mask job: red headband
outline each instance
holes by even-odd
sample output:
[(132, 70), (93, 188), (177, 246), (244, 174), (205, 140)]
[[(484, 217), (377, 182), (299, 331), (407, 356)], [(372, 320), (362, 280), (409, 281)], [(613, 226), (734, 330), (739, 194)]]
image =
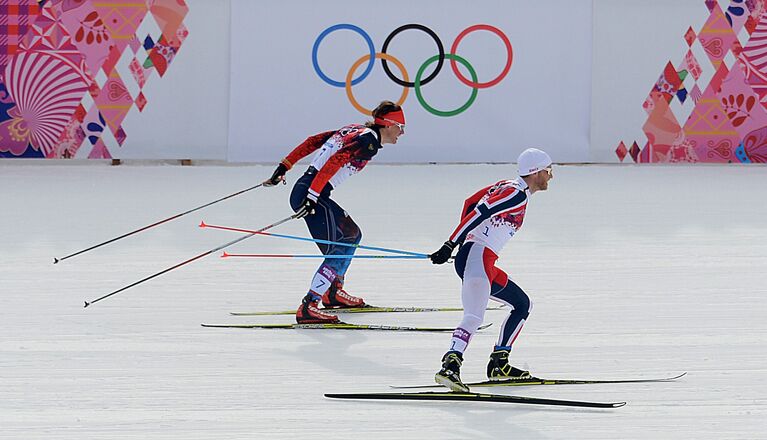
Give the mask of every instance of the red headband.
[(374, 120), (375, 124), (387, 127), (395, 124), (389, 121), (394, 121), (403, 125), (405, 125), (405, 118), (402, 109), (384, 114), (379, 117), (375, 117)]

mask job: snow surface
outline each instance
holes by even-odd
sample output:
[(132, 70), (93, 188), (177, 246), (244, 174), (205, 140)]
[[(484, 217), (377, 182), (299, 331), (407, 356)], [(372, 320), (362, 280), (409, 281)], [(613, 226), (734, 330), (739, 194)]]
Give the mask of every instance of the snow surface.
[[(767, 408), (767, 296), (767, 241), (765, 237), (767, 167), (557, 166), (549, 191), (533, 195), (523, 229), (508, 245), (498, 261), (532, 297), (534, 310), (513, 351), (514, 362), (540, 376), (555, 378), (647, 378), (689, 372), (674, 383), (560, 386), (493, 389), (499, 393), (560, 399), (629, 402), (625, 407), (607, 410), (544, 407), (509, 404), (332, 401), (322, 397), (325, 392), (388, 391), (391, 384), (430, 384), (451, 335), (377, 332), (209, 329), (199, 323), (292, 322), (292, 317), (233, 317), (229, 311), (293, 309), (304, 294), (318, 260), (220, 259), (220, 251), (85, 308), (82, 304), (239, 237), (237, 233), (196, 228), (199, 221), (254, 229), (291, 215), (287, 202), (290, 186), (258, 189), (117, 242), (53, 265), (52, 260), (248, 187), (270, 175), (272, 166), (44, 165), (0, 162), (1, 207), (0, 439), (500, 439), (765, 439)], [(373, 166), (340, 187), (334, 196), (362, 226), (365, 244), (427, 252), (437, 249), (454, 227), (464, 198), (482, 186), (513, 175), (514, 165)], [(450, 265), (436, 267), (424, 260), (358, 260), (348, 272), (347, 289), (376, 305), (459, 306), (459, 281)], [(455, 326), (461, 313), (348, 315), (347, 321), (380, 324)], [(465, 358), (463, 379), (480, 380), (498, 329), (493, 327), (475, 336)], [(314, 253), (313, 244), (256, 236), (231, 247), (230, 252)], [(303, 222), (291, 221), (274, 231), (306, 236)], [(485, 320), (500, 324), (504, 311), (490, 311)], [(301, 171), (288, 174), (292, 183)]]

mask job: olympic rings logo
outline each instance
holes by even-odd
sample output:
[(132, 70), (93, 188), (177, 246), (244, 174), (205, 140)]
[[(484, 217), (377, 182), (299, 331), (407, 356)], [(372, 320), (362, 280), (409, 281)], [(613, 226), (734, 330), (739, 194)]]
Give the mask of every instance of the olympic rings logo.
[[(376, 52), (371, 38), (363, 29), (351, 24), (336, 24), (325, 29), (315, 40), (312, 51), (312, 61), (314, 69), (320, 78), (331, 86), (345, 88), (348, 99), (357, 110), (366, 115), (370, 115), (372, 111), (359, 104), (352, 94), (352, 86), (359, 84), (371, 73), (376, 59), (380, 59), (385, 73), (395, 83), (402, 86), (403, 90), (397, 104), (402, 105), (407, 98), (410, 87), (414, 88), (418, 101), (425, 110), (437, 116), (448, 117), (457, 115), (468, 109), (476, 99), (479, 89), (489, 88), (498, 84), (507, 76), (513, 61), (513, 49), (508, 37), (498, 28), (485, 24), (473, 25), (461, 31), (452, 44), (449, 53), (445, 53), (442, 42), (435, 32), (422, 24), (407, 24), (399, 27), (387, 36), (380, 52)], [(370, 51), (354, 62), (348, 72), (344, 81), (336, 81), (324, 74), (319, 65), (317, 56), (321, 41), (331, 33), (343, 29), (354, 31), (364, 39)], [(468, 61), (456, 53), (460, 43), (468, 34), (481, 30), (489, 31), (497, 35), (505, 45), (507, 53), (507, 61), (501, 73), (495, 78), (486, 82), (479, 82), (475, 70)], [(427, 59), (418, 69), (414, 81), (410, 81), (408, 72), (403, 64), (395, 57), (386, 52), (393, 38), (403, 31), (411, 29), (423, 31), (434, 40), (439, 53)], [(472, 89), (471, 95), (466, 103), (455, 109), (446, 111), (435, 109), (426, 102), (422, 93), (422, 87), (432, 81), (441, 72), (445, 59), (449, 60), (454, 75), (464, 84)], [(387, 62), (394, 63), (402, 76), (402, 80), (394, 75)], [(467, 79), (458, 69), (458, 62), (468, 70), (471, 80)], [(425, 70), (436, 61), (436, 67), (431, 74), (423, 78)], [(355, 73), (364, 62), (368, 62), (363, 72), (354, 79)]]

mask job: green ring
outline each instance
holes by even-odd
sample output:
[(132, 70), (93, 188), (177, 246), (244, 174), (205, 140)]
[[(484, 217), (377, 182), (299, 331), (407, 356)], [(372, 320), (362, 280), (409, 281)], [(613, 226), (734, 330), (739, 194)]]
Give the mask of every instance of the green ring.
[[(419, 69), (415, 77), (414, 86), (417, 98), (422, 107), (436, 116), (449, 117), (457, 115), (465, 111), (472, 105), (478, 94), (478, 88), (472, 87), (472, 93), (468, 101), (460, 107), (454, 110), (448, 111), (443, 111), (435, 109), (426, 103), (421, 93), (421, 78), (424, 72), (429, 65), (437, 61), (441, 55), (436, 55), (426, 60)], [(477, 83), (478, 79), (476, 73), (471, 65), (463, 58), (454, 54), (444, 54), (444, 58), (455, 60), (467, 67), (471, 76), (473, 82)]]

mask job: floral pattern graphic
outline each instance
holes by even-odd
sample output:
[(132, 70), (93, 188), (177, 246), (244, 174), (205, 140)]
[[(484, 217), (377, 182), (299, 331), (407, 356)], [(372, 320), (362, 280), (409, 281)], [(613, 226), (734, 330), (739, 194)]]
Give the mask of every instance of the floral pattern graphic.
[(148, 103), (145, 87), (151, 81), (154, 71), (159, 78), (166, 74), (189, 32), (183, 22), (189, 9), (184, 0), (141, 0), (134, 2), (118, 2), (106, 0), (1, 0), (0, 13), (16, 15), (10, 18), (19, 26), (0, 27), (0, 157), (93, 158), (110, 158), (114, 149), (121, 148), (130, 135), (122, 126), (123, 119), (135, 108), (142, 111)]
[(75, 33), (74, 40), (79, 43), (84, 42), (88, 45), (95, 43), (99, 44), (103, 41), (109, 40), (109, 36), (103, 23), (97, 12), (93, 11), (86, 16)]
[(736, 154), (741, 162), (748, 163), (767, 163), (767, 127), (763, 127), (748, 134), (741, 145), (736, 151)]
[(43, 53), (29, 52), (20, 52), (6, 68), (5, 77), (9, 95), (14, 98), (16, 106), (11, 113), (11, 122), (5, 125), (11, 138), (17, 142), (27, 141), (33, 149), (48, 155), (54, 150), (57, 142), (87, 89), (87, 85), (75, 69), (60, 59)]
[(753, 108), (757, 100), (752, 96), (746, 97), (742, 94), (738, 94), (737, 96), (731, 95), (722, 98), (722, 104), (724, 107), (734, 127), (738, 127), (743, 124), (750, 115), (750, 112)]

